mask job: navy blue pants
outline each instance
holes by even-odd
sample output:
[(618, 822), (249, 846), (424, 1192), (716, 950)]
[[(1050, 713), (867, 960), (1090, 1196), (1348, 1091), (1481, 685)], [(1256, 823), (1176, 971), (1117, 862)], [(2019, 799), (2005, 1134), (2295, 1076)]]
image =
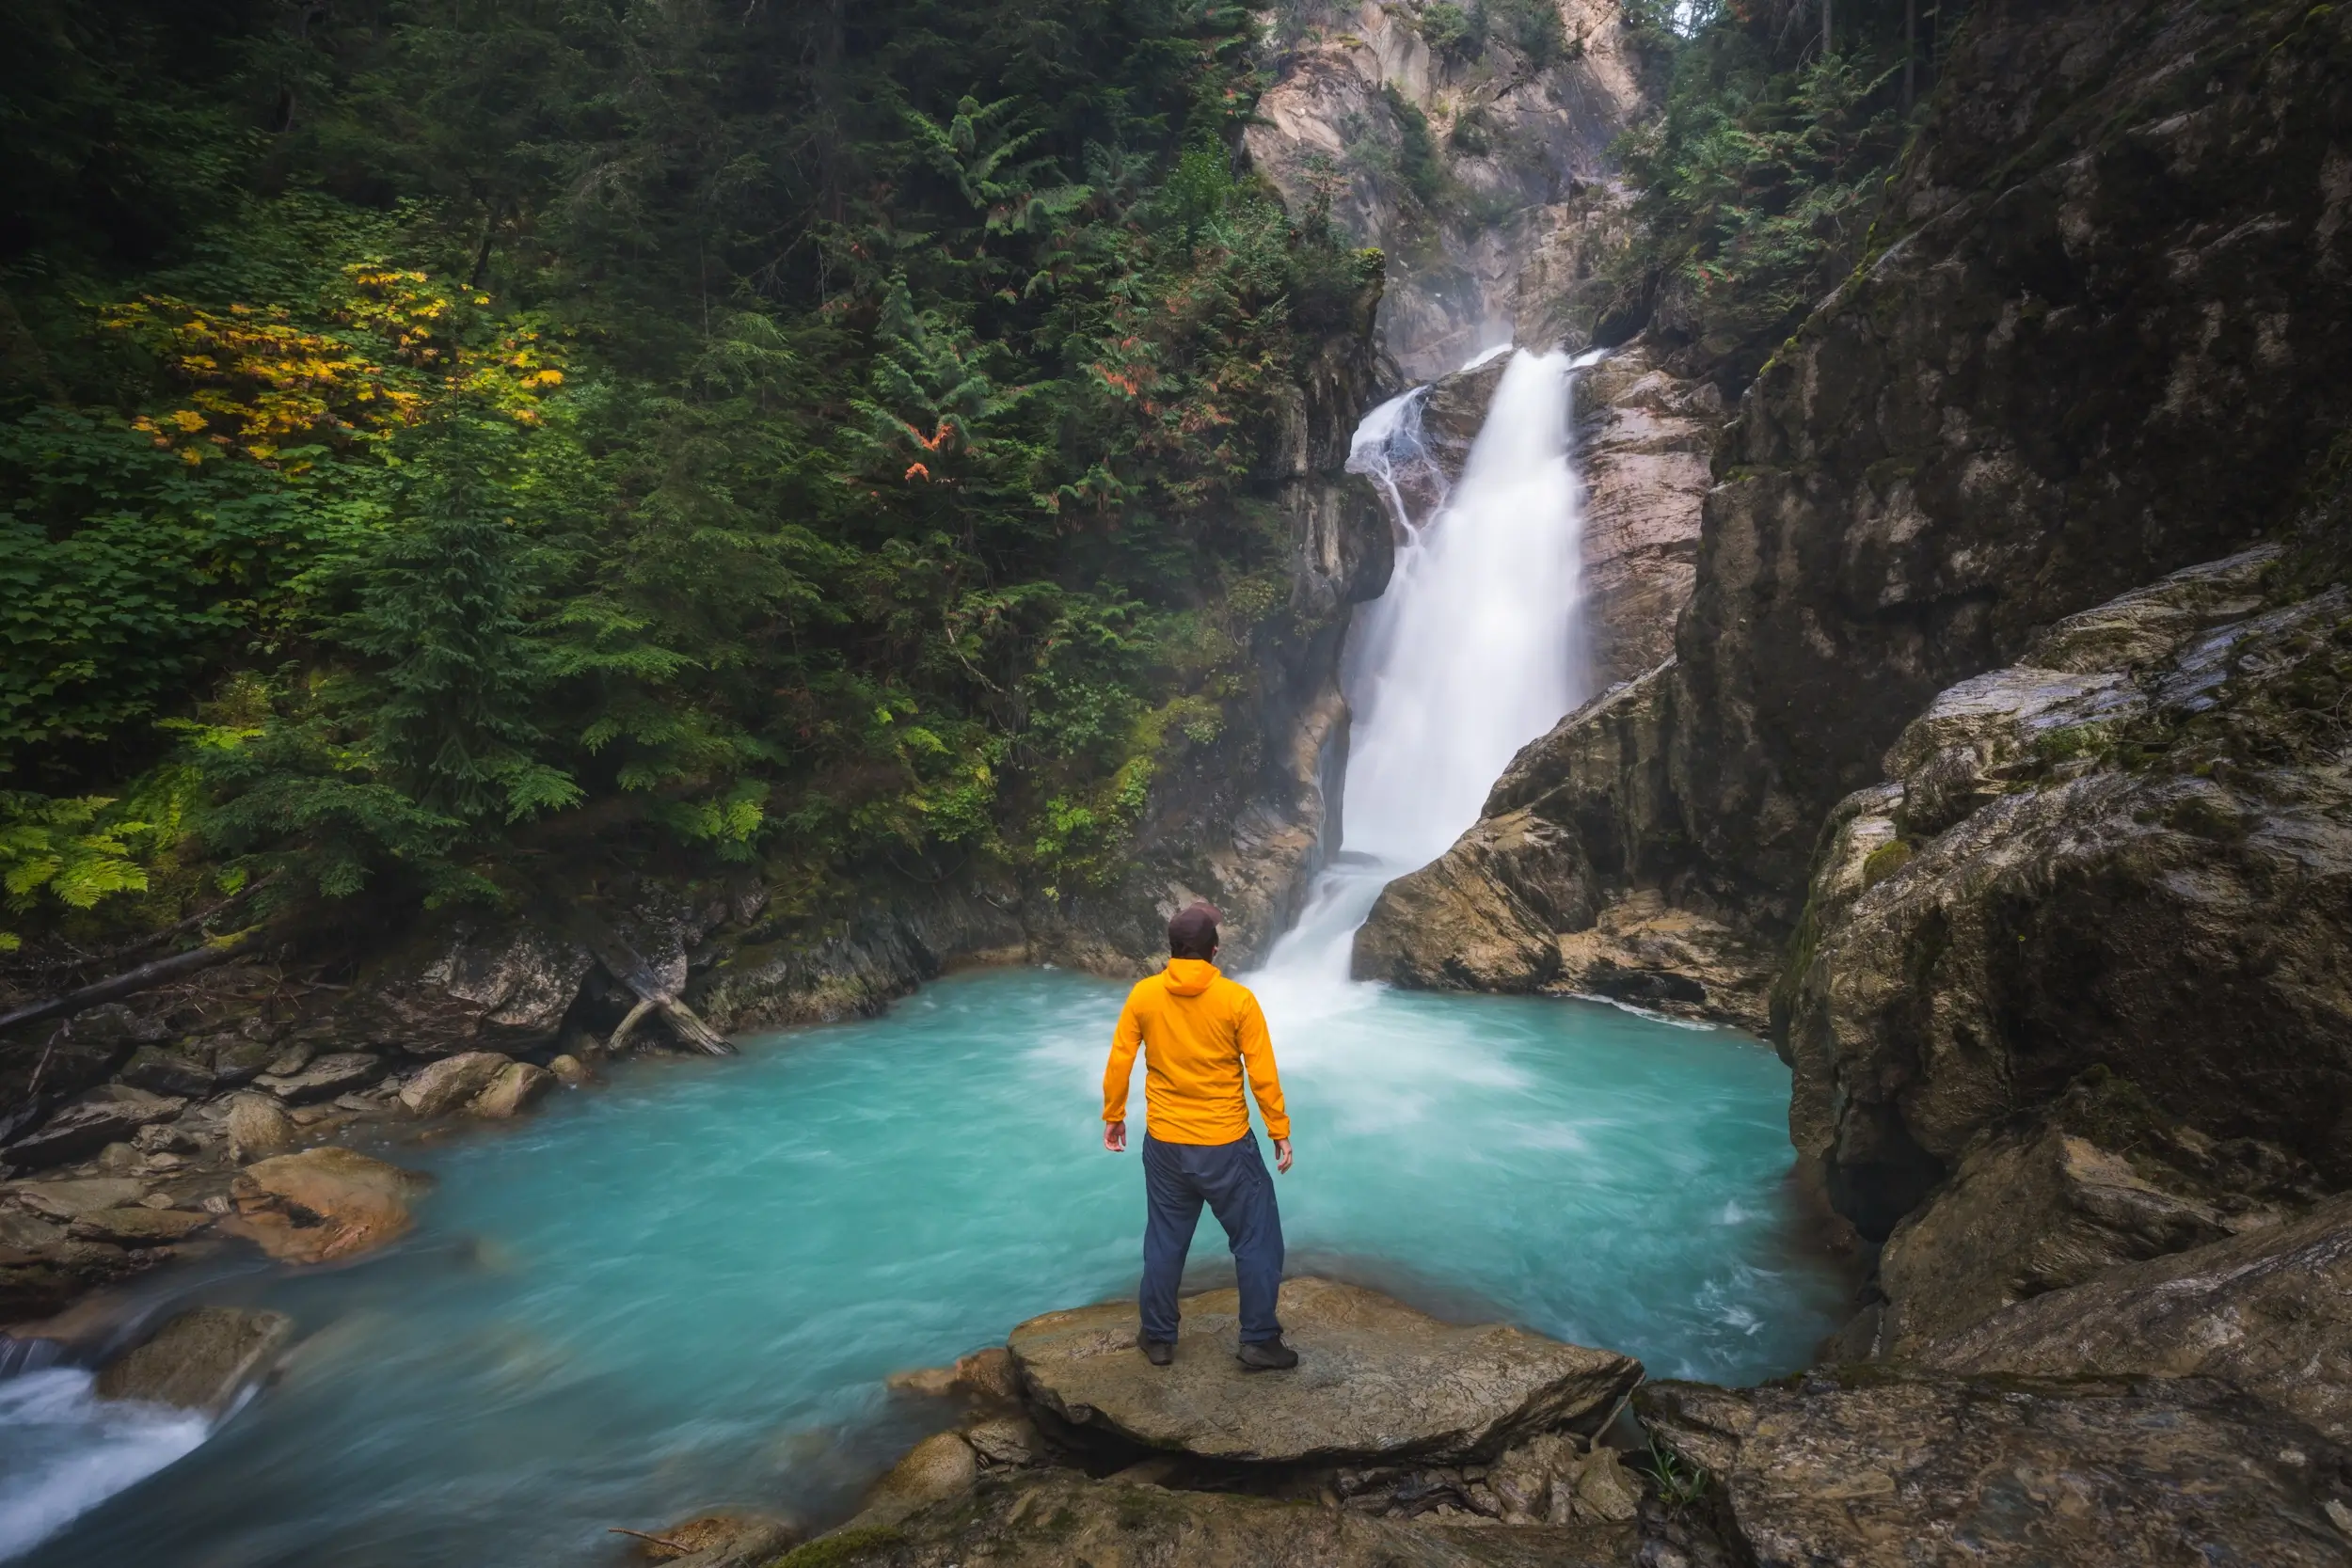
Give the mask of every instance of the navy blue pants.
[(1273, 1341), (1280, 1337), (1276, 1303), (1284, 1264), (1284, 1245), (1272, 1180), (1253, 1134), (1227, 1144), (1209, 1146), (1162, 1142), (1146, 1135), (1141, 1149), (1149, 1203), (1139, 1304), (1142, 1334), (1146, 1339), (1172, 1342), (1178, 1338), (1177, 1294), (1186, 1257), (1204, 1202), (1225, 1229), (1237, 1270), (1240, 1304), (1240, 1338), (1244, 1343)]

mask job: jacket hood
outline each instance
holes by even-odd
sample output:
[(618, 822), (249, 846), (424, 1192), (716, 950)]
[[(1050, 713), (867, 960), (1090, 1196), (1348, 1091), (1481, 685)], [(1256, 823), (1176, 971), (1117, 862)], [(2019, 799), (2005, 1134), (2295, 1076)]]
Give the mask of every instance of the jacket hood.
[(1163, 980), (1168, 990), (1177, 996), (1195, 996), (1203, 993), (1219, 975), (1218, 968), (1207, 960), (1172, 957), (1168, 962)]

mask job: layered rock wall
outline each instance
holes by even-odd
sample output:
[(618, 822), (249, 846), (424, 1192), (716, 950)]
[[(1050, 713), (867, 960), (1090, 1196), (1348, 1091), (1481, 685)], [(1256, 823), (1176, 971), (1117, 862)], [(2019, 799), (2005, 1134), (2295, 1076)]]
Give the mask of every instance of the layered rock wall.
[[(1640, 63), (1615, 0), (1557, 0), (1567, 46), (1562, 57), (1538, 69), (1498, 36), (1469, 59), (1430, 45), (1423, 36), (1425, 4), (1366, 4), (1326, 7), (1275, 63), (1277, 75), (1244, 138), (1251, 164), (1276, 184), (1295, 211), (1311, 211), (1327, 197), (1332, 221), (1357, 244), (1384, 249), (1392, 282), (1383, 306), (1380, 340), (1407, 380), (1427, 380), (1463, 363), (1483, 346), (1514, 338), (1529, 347), (1588, 341), (1611, 305), (1595, 284), (1598, 257), (1624, 227), (1620, 202), (1609, 190), (1609, 147), (1646, 103)], [(1414, 172), (1414, 139), (1424, 140), (1430, 166)]]

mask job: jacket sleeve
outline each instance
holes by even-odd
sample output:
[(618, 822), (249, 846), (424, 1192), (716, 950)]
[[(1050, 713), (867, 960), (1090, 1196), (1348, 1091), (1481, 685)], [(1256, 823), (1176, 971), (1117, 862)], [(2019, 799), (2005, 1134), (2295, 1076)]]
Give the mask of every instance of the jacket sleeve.
[(1263, 1117), (1269, 1137), (1285, 1140), (1292, 1134), (1263, 1013), (1254, 996), (1246, 993), (1238, 1022), (1241, 1048), (1251, 1088)]
[(1104, 1082), (1104, 1119), (1106, 1124), (1126, 1120), (1126, 1105), (1134, 1061), (1142, 1038), (1141, 1022), (1132, 993), (1123, 1006), (1116, 1026), (1112, 1046)]

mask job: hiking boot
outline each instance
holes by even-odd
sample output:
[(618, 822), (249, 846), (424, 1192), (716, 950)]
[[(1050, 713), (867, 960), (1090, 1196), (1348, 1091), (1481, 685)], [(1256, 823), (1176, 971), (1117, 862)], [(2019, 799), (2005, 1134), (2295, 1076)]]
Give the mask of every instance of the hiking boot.
[(1171, 1365), (1174, 1346), (1171, 1342), (1149, 1339), (1139, 1337), (1136, 1342), (1150, 1363), (1157, 1368)]
[(1242, 1343), (1238, 1349), (1237, 1355), (1245, 1370), (1252, 1371), (1288, 1370), (1295, 1368), (1299, 1359), (1297, 1353), (1278, 1338), (1270, 1341)]

